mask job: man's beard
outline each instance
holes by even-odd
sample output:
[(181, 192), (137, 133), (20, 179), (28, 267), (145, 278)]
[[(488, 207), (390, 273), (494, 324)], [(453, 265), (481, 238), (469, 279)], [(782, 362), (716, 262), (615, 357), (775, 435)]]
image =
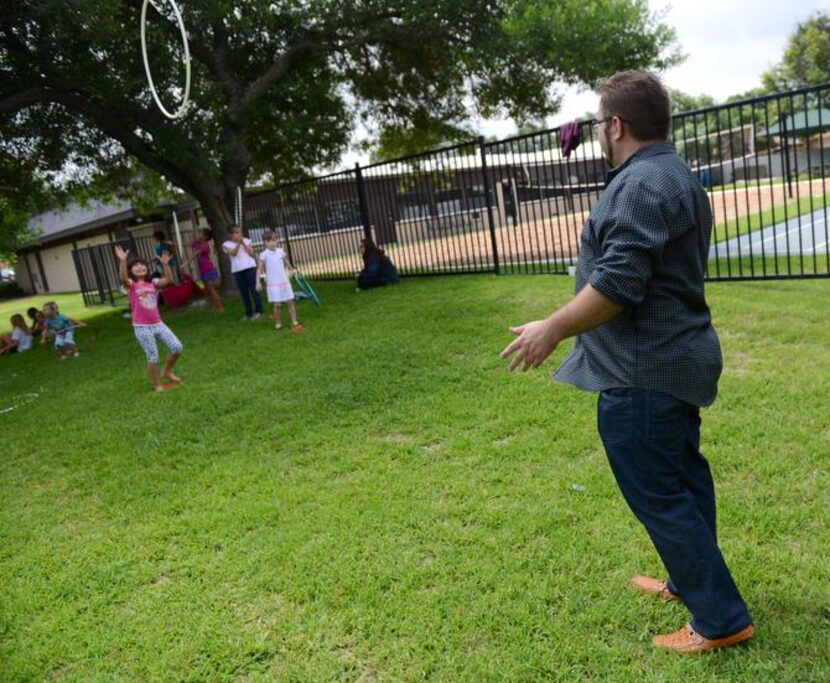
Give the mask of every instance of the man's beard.
[(610, 143), (606, 142), (605, 144), (600, 143), (601, 150), (605, 159), (612, 169), (615, 165), (613, 158), (613, 152)]

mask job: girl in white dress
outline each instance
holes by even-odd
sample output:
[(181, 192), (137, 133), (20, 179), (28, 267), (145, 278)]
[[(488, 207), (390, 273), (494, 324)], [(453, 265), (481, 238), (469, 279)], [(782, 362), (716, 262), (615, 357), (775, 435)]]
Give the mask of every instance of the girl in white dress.
[(268, 301), (274, 304), (274, 312), (275, 328), (278, 330), (282, 328), (282, 303), (286, 303), (291, 320), (291, 331), (295, 333), (304, 332), (304, 327), (298, 322), (294, 300), (294, 293), (289, 280), (286, 256), (285, 251), (278, 247), (278, 240), (274, 231), (267, 231), (264, 237), (265, 248), (259, 256), (258, 264), (257, 291), (261, 291), (263, 286), (261, 282), (265, 279)]

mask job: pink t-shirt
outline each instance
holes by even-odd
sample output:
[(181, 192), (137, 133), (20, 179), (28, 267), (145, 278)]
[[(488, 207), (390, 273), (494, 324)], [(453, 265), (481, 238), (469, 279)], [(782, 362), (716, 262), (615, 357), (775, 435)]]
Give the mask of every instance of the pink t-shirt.
[(134, 281), (130, 280), (129, 299), (131, 310), (133, 326), (144, 326), (160, 324), (162, 322), (158, 308), (157, 285), (158, 279), (154, 279), (150, 282)]

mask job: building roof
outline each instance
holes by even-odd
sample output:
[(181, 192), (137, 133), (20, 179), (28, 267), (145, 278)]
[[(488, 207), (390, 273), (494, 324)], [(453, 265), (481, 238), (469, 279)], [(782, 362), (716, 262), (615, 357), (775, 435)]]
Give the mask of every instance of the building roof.
[(130, 204), (123, 202), (108, 204), (100, 202), (91, 202), (86, 206), (71, 204), (64, 208), (46, 212), (33, 216), (29, 222), (29, 228), (39, 232), (39, 242), (44, 243), (87, 232), (133, 218), (138, 214)]
[(802, 135), (816, 133), (821, 131), (830, 129), (830, 110), (826, 109), (813, 109), (805, 111), (801, 111), (789, 116), (784, 117), (778, 122), (767, 129), (766, 135), (797, 134)]
[[(123, 222), (146, 218), (127, 202), (118, 202), (108, 203), (93, 201), (85, 205), (71, 204), (63, 208), (45, 212), (32, 216), (28, 224), (29, 228), (38, 232), (37, 242), (42, 245), (113, 226)], [(156, 212), (164, 213), (174, 210), (180, 211), (192, 208), (195, 203), (192, 199), (187, 198), (177, 204), (170, 203), (158, 205)]]

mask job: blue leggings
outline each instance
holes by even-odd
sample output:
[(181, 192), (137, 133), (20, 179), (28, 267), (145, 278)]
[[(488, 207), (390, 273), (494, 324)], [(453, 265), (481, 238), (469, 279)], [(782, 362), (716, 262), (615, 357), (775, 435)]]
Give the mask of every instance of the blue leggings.
[(262, 301), (260, 295), (256, 290), (256, 268), (249, 268), (244, 270), (238, 271), (233, 274), (238, 288), (242, 297), (246, 317), (250, 318), (254, 312), (251, 302), (252, 298), (256, 313), (263, 314)]

